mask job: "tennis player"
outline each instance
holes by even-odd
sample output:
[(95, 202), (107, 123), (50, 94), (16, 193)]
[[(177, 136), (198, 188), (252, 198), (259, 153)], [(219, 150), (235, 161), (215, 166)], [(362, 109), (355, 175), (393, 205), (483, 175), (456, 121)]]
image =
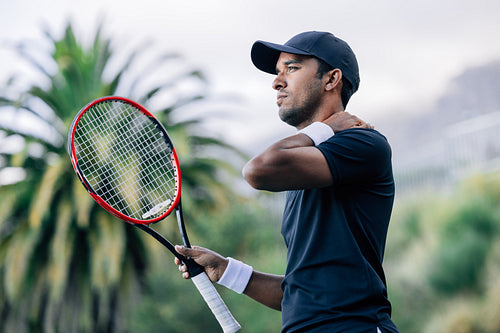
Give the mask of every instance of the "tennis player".
[[(200, 247), (189, 249), (178, 246), (177, 251), (204, 266), (211, 280), (240, 293), (244, 293), (266, 306), (282, 311), (282, 332), (305, 332), (394, 333), (399, 332), (391, 319), (391, 305), (388, 299), (386, 281), (382, 265), (387, 232), (393, 204), (395, 187), (393, 179), (390, 147), (385, 137), (360, 119), (344, 111), (350, 98), (357, 90), (360, 82), (357, 59), (347, 43), (328, 32), (309, 31), (296, 35), (283, 45), (260, 41), (255, 42), (251, 51), (251, 59), (258, 69), (276, 76), (272, 84), (276, 92), (280, 118), (288, 124), (297, 128), (298, 133), (275, 143), (244, 165), (243, 174), (248, 183), (256, 189), (271, 191), (287, 191), (281, 229), (287, 248), (287, 268), (284, 276), (262, 273), (239, 261)], [(185, 278), (189, 277), (185, 267), (176, 261)]]

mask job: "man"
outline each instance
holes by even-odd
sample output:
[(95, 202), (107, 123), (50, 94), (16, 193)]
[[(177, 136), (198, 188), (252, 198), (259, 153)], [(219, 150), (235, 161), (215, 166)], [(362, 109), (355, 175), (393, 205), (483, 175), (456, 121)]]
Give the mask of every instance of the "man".
[[(283, 45), (259, 41), (253, 45), (251, 53), (252, 61), (258, 69), (277, 75), (272, 85), (276, 91), (280, 118), (288, 124), (297, 128), (299, 132), (272, 145), (245, 165), (242, 175), (256, 189), (272, 191), (288, 191), (281, 229), (287, 248), (287, 268), (284, 276), (275, 275), (258, 272), (243, 263), (200, 247), (189, 249), (177, 247), (179, 253), (191, 257), (205, 268), (210, 279), (248, 296), (269, 307), (282, 311), (282, 332), (351, 332), (356, 333), (399, 332), (390, 318), (391, 306), (388, 298), (382, 263), (387, 231), (394, 198), (394, 184), (392, 172), (390, 147), (385, 138), (366, 123), (344, 111), (349, 99), (359, 86), (359, 75), (356, 57), (349, 46), (342, 40), (329, 33), (312, 31), (299, 34)], [(180, 265), (184, 277), (189, 278), (185, 265)]]

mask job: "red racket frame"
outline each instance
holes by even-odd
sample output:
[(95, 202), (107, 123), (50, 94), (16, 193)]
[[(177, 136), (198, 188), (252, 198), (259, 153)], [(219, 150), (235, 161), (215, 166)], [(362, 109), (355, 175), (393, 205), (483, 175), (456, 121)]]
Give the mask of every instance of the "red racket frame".
[[(107, 211), (117, 217), (127, 222), (146, 225), (157, 222), (167, 217), (179, 205), (181, 194), (181, 175), (180, 166), (177, 154), (168, 134), (156, 118), (147, 110), (141, 105), (132, 100), (123, 97), (113, 96), (106, 96), (93, 101), (84, 107), (76, 116), (71, 126), (70, 136), (71, 138), (70, 152), (70, 157), (73, 167), (82, 183), (94, 200)], [(140, 220), (129, 217), (121, 213), (108, 204), (98, 195), (95, 192), (90, 185), (86, 182), (78, 165), (78, 161), (75, 150), (74, 141), (74, 137), (77, 125), (83, 115), (91, 108), (97, 104), (108, 101), (109, 100), (120, 100), (137, 108), (145, 115), (153, 121), (156, 125), (161, 130), (172, 149), (172, 157), (176, 171), (176, 180), (177, 186), (174, 201), (166, 212), (155, 218), (147, 220)]]

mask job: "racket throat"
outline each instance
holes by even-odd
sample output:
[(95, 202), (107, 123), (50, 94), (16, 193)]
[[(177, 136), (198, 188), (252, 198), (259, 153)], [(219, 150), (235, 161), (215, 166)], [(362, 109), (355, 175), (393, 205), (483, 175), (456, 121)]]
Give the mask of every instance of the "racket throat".
[[(176, 214), (178, 225), (179, 230), (185, 247), (190, 248), (191, 246), (187, 235), (182, 212), (181, 202), (180, 198), (178, 204), (176, 208)], [(187, 258), (181, 261), (187, 266), (190, 277), (194, 277), (204, 272), (203, 267), (198, 264), (191, 258)]]
[(147, 225), (141, 224), (135, 224), (135, 226), (141, 229), (149, 234), (170, 250), (173, 254), (187, 266), (190, 276), (193, 277), (198, 275), (204, 271), (203, 267), (195, 262), (192, 258), (188, 258), (178, 253), (172, 243), (171, 243), (165, 238), (163, 236)]
[(176, 214), (178, 225), (179, 230), (184, 244), (187, 248), (191, 247), (187, 234), (185, 226), (182, 211), (180, 198), (179, 201), (178, 205), (176, 209)]

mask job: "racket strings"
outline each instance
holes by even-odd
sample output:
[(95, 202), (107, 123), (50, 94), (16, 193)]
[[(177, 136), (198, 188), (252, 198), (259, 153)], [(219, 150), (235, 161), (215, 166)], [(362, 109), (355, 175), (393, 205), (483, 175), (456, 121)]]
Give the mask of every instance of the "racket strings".
[(169, 208), (177, 192), (177, 170), (172, 158), (172, 149), (163, 134), (147, 116), (131, 105), (121, 102), (107, 102), (98, 104), (87, 110), (80, 120), (75, 132), (75, 147), (77, 151), (79, 164), (81, 170), (93, 190), (109, 204), (121, 213), (133, 218), (142, 220), (159, 216)]

